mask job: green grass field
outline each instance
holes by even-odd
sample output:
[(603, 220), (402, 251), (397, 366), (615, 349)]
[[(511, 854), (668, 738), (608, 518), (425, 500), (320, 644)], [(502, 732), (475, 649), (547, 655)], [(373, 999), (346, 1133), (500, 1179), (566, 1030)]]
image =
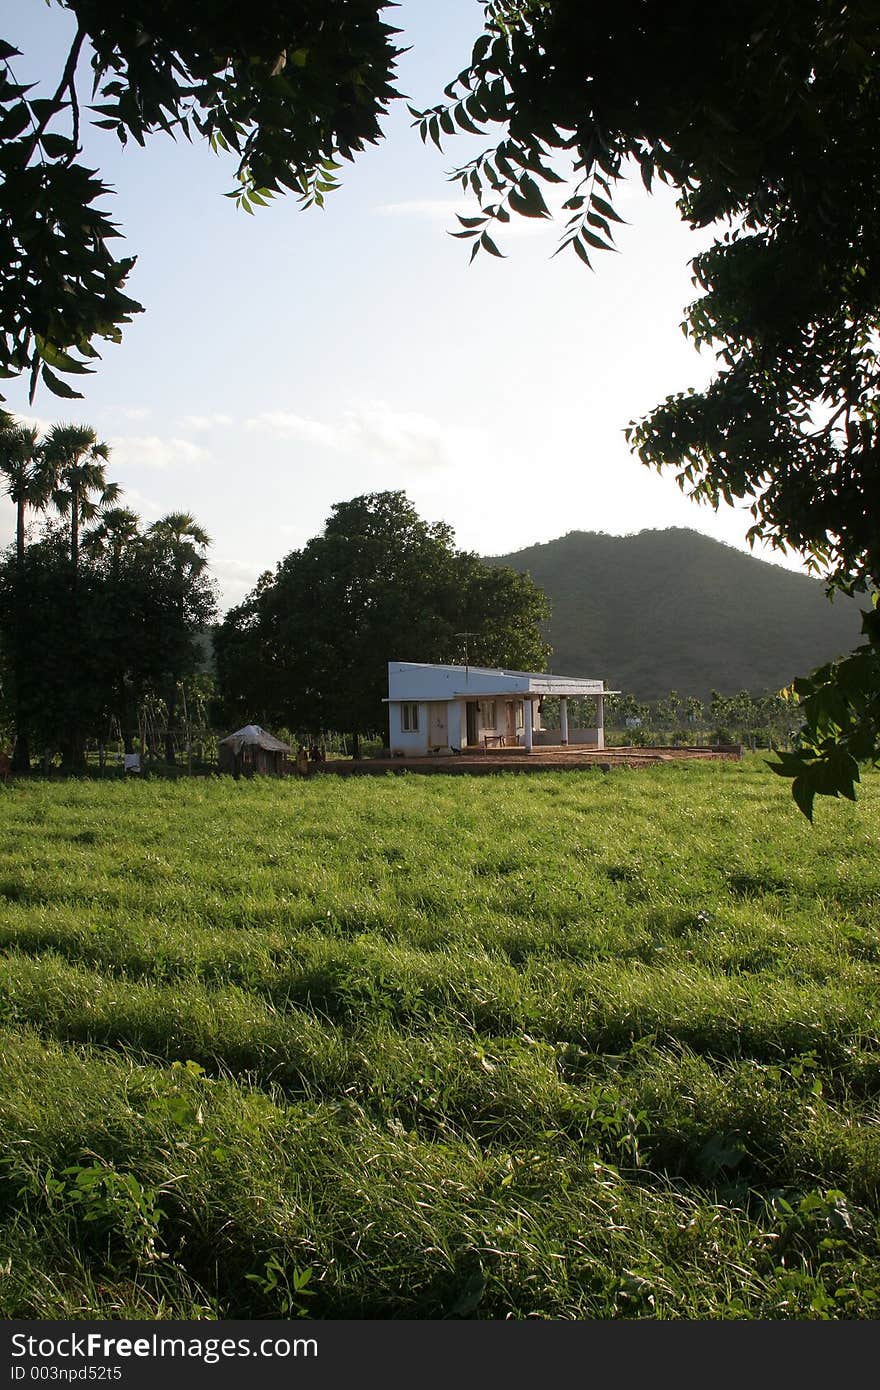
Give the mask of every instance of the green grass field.
[(880, 775), (866, 778), (858, 804), (821, 802), (811, 829), (759, 757), (737, 764), (672, 765), (634, 772), (260, 781), (37, 782), (0, 787), (0, 1130), (0, 1316), (70, 1318), (878, 1318), (880, 1303)]

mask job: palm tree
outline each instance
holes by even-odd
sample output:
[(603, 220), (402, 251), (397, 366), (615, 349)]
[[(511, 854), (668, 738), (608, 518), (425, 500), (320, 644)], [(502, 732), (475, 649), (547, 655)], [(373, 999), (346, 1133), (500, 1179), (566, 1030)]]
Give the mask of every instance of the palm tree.
[[(101, 513), (98, 522), (82, 534), (82, 551), (96, 560), (103, 561), (104, 577), (104, 617), (120, 634), (133, 625), (142, 640), (144, 634), (135, 615), (134, 592), (142, 593), (136, 582), (134, 591), (130, 582), (138, 575), (145, 576), (147, 562), (145, 538), (140, 529), (140, 518), (133, 510), (123, 507), (108, 507)], [(135, 635), (134, 640), (111, 642), (104, 648), (103, 655), (106, 670), (111, 671), (116, 698), (115, 712), (118, 719), (126, 753), (133, 753), (138, 696), (141, 678), (142, 641)], [(147, 577), (144, 581), (149, 591), (150, 583)]]
[[(71, 621), (78, 634), (81, 624), (78, 600), (79, 548), (80, 524), (95, 519), (101, 509), (116, 501), (120, 492), (119, 484), (107, 482), (105, 465), (109, 457), (109, 447), (99, 439), (91, 426), (70, 423), (54, 425), (47, 434), (43, 448), (45, 466), (51, 482), (51, 501), (59, 512), (70, 519), (71, 601)], [(74, 685), (71, 689), (69, 712), (69, 736), (63, 752), (64, 764), (77, 770), (86, 765), (79, 708)]]
[(23, 564), (25, 544), (25, 520), (27, 508), (42, 509), (49, 501), (49, 478), (43, 463), (43, 451), (37, 428), (15, 424), (12, 416), (6, 415), (0, 423), (0, 471), (6, 483), (5, 490), (16, 508), (16, 559), (19, 572)]
[(105, 465), (109, 457), (109, 446), (98, 440), (95, 430), (88, 425), (58, 424), (51, 428), (44, 443), (44, 459), (52, 477), (52, 502), (61, 514), (70, 517), (71, 561), (75, 579), (79, 564), (79, 532), (81, 522), (93, 520), (103, 508), (116, 501), (120, 493), (119, 484), (107, 482)]
[[(206, 570), (208, 561), (204, 551), (212, 543), (207, 533), (189, 513), (170, 513), (148, 528), (147, 539), (160, 561), (169, 566), (179, 609), (182, 615), (187, 590), (195, 579)], [(165, 740), (165, 755), (167, 763), (175, 763), (173, 728), (176, 710), (180, 672), (179, 668), (170, 670), (166, 697), (167, 721)]]
[(147, 534), (158, 549), (166, 554), (181, 581), (193, 578), (204, 571), (209, 562), (203, 552), (212, 544), (211, 539), (202, 527), (198, 525), (190, 513), (170, 513), (149, 527)]
[(142, 540), (139, 528), (140, 518), (133, 510), (123, 507), (107, 507), (102, 513), (96, 524), (82, 535), (82, 549), (94, 555), (109, 554), (113, 575), (118, 576), (123, 555), (133, 544)]
[(16, 424), (12, 416), (3, 411), (0, 420), (0, 471), (5, 483), (5, 490), (16, 508), (16, 572), (13, 650), (17, 678), (16, 683), (15, 742), (12, 765), (16, 772), (30, 771), (30, 751), (25, 703), (21, 693), (25, 615), (23, 585), (27, 507), (40, 511), (49, 501), (50, 481), (43, 462), (43, 451), (37, 428)]

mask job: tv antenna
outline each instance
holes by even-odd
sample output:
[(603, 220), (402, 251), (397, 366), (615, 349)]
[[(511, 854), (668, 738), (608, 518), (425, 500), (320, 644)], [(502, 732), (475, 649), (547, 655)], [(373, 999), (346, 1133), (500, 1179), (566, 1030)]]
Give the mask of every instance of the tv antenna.
[(468, 653), (468, 639), (477, 636), (476, 632), (465, 631), (455, 633), (455, 636), (463, 640), (464, 656), (464, 662), (466, 670), (466, 684), (469, 678)]

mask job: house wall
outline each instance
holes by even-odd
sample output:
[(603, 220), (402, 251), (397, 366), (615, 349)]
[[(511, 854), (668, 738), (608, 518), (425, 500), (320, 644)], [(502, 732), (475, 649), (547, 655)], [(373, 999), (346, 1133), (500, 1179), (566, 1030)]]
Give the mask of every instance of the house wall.
[(413, 756), (426, 753), (428, 746), (428, 704), (424, 702), (407, 702), (418, 704), (418, 730), (406, 730), (402, 728), (401, 702), (392, 700), (388, 705), (389, 717), (389, 746), (392, 754), (407, 754)]
[(450, 701), (448, 709), (450, 746), (461, 748), (466, 747), (467, 737), (466, 710), (466, 702), (462, 699)]
[[(592, 745), (600, 749), (604, 749), (604, 730), (595, 727), (580, 729), (573, 728), (569, 725), (568, 738), (569, 745)], [(545, 729), (533, 736), (534, 745), (549, 746), (561, 744), (561, 728)]]

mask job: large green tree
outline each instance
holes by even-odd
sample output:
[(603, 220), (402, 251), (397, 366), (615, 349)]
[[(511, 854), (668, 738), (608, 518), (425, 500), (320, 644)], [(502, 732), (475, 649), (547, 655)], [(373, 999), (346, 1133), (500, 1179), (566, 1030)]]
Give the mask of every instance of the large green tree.
[(487, 566), (472, 554), (456, 550), (450, 527), (422, 520), (402, 491), (363, 495), (335, 506), (322, 534), (288, 556), (219, 627), (216, 638), (219, 683), (229, 716), (282, 723), (293, 730), (350, 733), (356, 748), (359, 735), (384, 733), (386, 716), (382, 702), (387, 693), (387, 665), (390, 660), (447, 662), (461, 659), (465, 632), (471, 662), (543, 670), (547, 655), (539, 630), (549, 611), (546, 599), (528, 577), (506, 568)]
[(177, 719), (178, 692), (183, 678), (192, 668), (192, 644), (186, 616), (187, 605), (195, 595), (202, 593), (208, 565), (207, 550), (212, 543), (209, 536), (190, 513), (169, 513), (151, 526), (146, 537), (153, 567), (163, 575), (164, 586), (176, 616), (176, 623), (166, 630), (166, 639), (174, 631), (177, 635), (177, 643), (166, 641), (167, 671), (164, 694), (167, 716), (165, 742), (165, 760), (172, 764), (176, 761), (174, 736)]

